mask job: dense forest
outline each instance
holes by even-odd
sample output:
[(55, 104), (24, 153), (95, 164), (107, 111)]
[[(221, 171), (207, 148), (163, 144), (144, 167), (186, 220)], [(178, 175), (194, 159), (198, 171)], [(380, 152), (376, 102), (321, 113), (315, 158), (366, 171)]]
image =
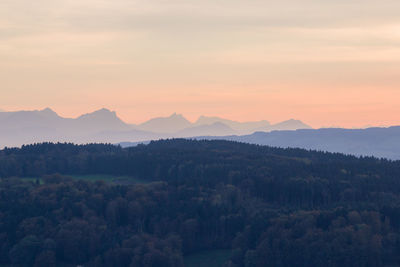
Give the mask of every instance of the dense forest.
[[(227, 249), (232, 251), (230, 259), (225, 263), (225, 267), (287, 266), (400, 266), (400, 162), (369, 157), (361, 158), (346, 155), (296, 149), (282, 149), (225, 141), (199, 141), (175, 139), (152, 142), (150, 144), (127, 148), (105, 144), (74, 145), (46, 143), (0, 150), (0, 265), (13, 266), (184, 266), (184, 256), (201, 251)], [(89, 182), (71, 177), (91, 174), (123, 175), (146, 182), (141, 184), (115, 184), (102, 181)], [(22, 179), (31, 176), (38, 179)]]

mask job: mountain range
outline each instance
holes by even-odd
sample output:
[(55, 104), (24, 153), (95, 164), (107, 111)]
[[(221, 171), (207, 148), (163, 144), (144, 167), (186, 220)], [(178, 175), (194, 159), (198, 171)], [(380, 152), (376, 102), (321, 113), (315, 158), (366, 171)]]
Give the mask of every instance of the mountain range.
[(381, 128), (375, 127), (363, 129), (353, 129), (331, 128), (314, 129), (300, 121), (292, 119), (276, 124), (271, 124), (266, 120), (251, 122), (239, 122), (218, 117), (212, 117), (200, 116), (195, 122), (191, 122), (182, 115), (174, 113), (170, 116), (154, 118), (139, 124), (128, 124), (121, 120), (115, 112), (104, 108), (90, 113), (84, 114), (76, 118), (64, 118), (49, 108), (41, 110), (6, 112), (0, 112), (0, 147), (11, 147), (26, 144), (45, 142), (101, 143), (112, 143), (130, 146), (158, 139), (172, 138), (221, 139), (247, 143), (280, 147), (287, 147), (300, 148), (364, 156), (372, 156), (400, 160), (400, 126)]
[(201, 116), (193, 124), (180, 114), (175, 113), (168, 117), (160, 117), (151, 119), (141, 124), (135, 125), (131, 125), (136, 129), (150, 132), (171, 134), (175, 137), (183, 137), (203, 135), (214, 135), (219, 136), (236, 134), (240, 135), (253, 133), (257, 131), (291, 130), (302, 129), (311, 129), (310, 126), (298, 120), (292, 119), (275, 124), (272, 125), (266, 120), (251, 122), (239, 122), (218, 117), (213, 117)]
[(78, 143), (101, 142), (116, 143), (126, 141), (135, 142), (165, 138), (183, 137), (204, 136), (217, 136), (240, 135), (250, 134), (259, 131), (309, 129), (311, 127), (297, 120), (290, 120), (272, 125), (267, 121), (249, 122), (238, 122), (217, 117), (209, 117), (201, 116), (198, 120), (193, 123), (186, 119), (183, 115), (175, 113), (168, 117), (162, 117), (154, 118), (140, 124), (130, 124), (126, 123), (119, 118), (115, 112), (104, 108), (75, 118), (65, 118), (60, 116), (50, 108), (41, 110), (27, 111), (18, 111), (10, 112), (0, 111), (0, 147), (11, 146), (20, 146), (24, 144), (43, 142), (47, 141), (54, 142), (71, 142)]

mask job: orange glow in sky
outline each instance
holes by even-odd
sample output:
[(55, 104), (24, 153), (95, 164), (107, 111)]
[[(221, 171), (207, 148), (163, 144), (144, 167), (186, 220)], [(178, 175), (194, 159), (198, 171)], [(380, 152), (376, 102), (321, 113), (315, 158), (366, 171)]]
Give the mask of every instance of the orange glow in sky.
[(366, 0), (362, 1), (286, 0), (279, 1), (259, 0), (250, 1), (238, 0), (202, 1), (166, 0), (85, 0), (20, 0), (2, 0), (0, 4), (0, 109), (11, 110), (52, 108), (64, 117), (73, 117), (104, 107), (115, 110), (122, 119), (131, 123), (138, 123), (157, 116), (167, 116), (174, 112), (181, 113), (192, 121), (201, 115), (219, 116), (241, 121), (266, 119), (273, 123), (291, 118), (299, 119), (315, 127), (363, 127), (367, 125), (400, 125), (400, 23), (400, 0)]

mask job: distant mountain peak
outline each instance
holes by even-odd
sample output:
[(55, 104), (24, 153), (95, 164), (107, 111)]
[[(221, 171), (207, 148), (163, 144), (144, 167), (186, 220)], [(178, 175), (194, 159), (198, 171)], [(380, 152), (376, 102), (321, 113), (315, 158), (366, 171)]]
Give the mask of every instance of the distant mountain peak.
[(159, 117), (151, 119), (137, 126), (138, 129), (148, 131), (164, 133), (170, 133), (179, 131), (192, 125), (190, 121), (189, 121), (181, 114), (174, 113), (168, 117)]
[(79, 118), (118, 118), (116, 112), (114, 111), (112, 111), (106, 108), (102, 108), (93, 112), (81, 115)]
[(47, 107), (44, 109), (39, 111), (40, 113), (48, 116), (58, 116), (58, 114), (50, 108), (48, 107)]
[(216, 116), (210, 116), (200, 115), (197, 120), (196, 122), (201, 122), (203, 120), (212, 118), (215, 119), (222, 119)]
[(177, 133), (177, 136), (182, 137), (205, 136), (218, 136), (231, 135), (236, 133), (232, 128), (225, 124), (221, 122), (216, 122), (209, 124), (205, 124), (192, 127), (186, 128), (181, 131)]
[(221, 122), (215, 122), (209, 125), (215, 126), (219, 126), (228, 127), (228, 128), (230, 127), (225, 124)]
[(287, 126), (296, 127), (304, 129), (311, 129), (312, 127), (306, 124), (300, 120), (294, 119), (293, 118), (288, 120), (287, 120), (274, 125), (275, 126)]
[(116, 112), (114, 111), (112, 111), (106, 108), (102, 108), (100, 109), (95, 111), (92, 113), (103, 114), (116, 114)]
[(284, 121), (282, 122), (300, 123), (305, 124), (300, 120), (291, 118), (291, 119)]
[(188, 121), (186, 122), (191, 123), (181, 114), (179, 114), (175, 112), (176, 113), (174, 113), (167, 117), (159, 117), (153, 118), (148, 121), (143, 123), (144, 124), (154, 121), (166, 121), (177, 120)]
[(220, 122), (230, 127), (230, 128), (238, 133), (245, 134), (249, 134), (260, 128), (265, 128), (269, 126), (270, 124), (269, 122), (265, 120), (257, 121), (250, 121), (244, 122), (234, 121), (229, 119), (225, 119), (217, 116), (207, 116), (201, 115), (197, 120), (194, 125), (207, 125), (212, 124), (216, 122)]
[(195, 124), (207, 124), (218, 121), (222, 121), (226, 119), (224, 119), (216, 116), (206, 116), (202, 115), (196, 120)]
[(183, 115), (181, 114), (179, 114), (175, 112), (168, 117), (170, 118), (184, 118), (185, 119)]
[(116, 112), (105, 108), (103, 108), (90, 113), (85, 114), (75, 119), (81, 128), (91, 132), (117, 131), (121, 131), (132, 130), (131, 126), (125, 123), (117, 116)]

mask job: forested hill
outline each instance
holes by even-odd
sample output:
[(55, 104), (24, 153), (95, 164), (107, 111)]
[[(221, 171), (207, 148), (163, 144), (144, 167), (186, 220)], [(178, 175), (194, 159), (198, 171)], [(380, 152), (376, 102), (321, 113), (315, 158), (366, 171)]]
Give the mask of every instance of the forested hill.
[[(0, 150), (0, 265), (31, 266), (183, 266), (185, 256), (198, 252), (223, 249), (233, 251), (225, 266), (399, 266), (400, 259), (400, 162), (296, 149), (282, 149), (224, 141), (196, 141), (177, 139), (153, 142), (128, 149), (104, 144), (79, 145), (47, 143)], [(67, 175), (103, 174), (130, 177), (146, 181), (144, 185), (115, 185), (102, 182), (87, 182), (67, 177)], [(44, 184), (26, 181), (20, 177), (43, 177)]]
[(284, 149), (226, 141), (198, 141), (182, 139), (172, 139), (170, 140), (152, 141), (150, 144), (127, 148), (123, 148), (109, 144), (99, 144), (77, 145), (66, 143), (44, 143), (0, 150), (0, 177), (9, 177), (13, 176), (26, 177), (39, 176), (56, 173), (65, 174), (104, 174), (138, 176), (146, 180), (169, 180), (179, 178), (190, 180), (201, 177), (205, 177), (216, 182), (227, 182), (227, 178), (235, 172), (258, 175), (269, 176), (280, 175), (278, 176), (305, 177), (312, 176), (322, 178), (343, 178), (347, 179), (358, 175), (367, 176), (374, 174), (381, 176), (398, 174), (400, 170), (400, 161), (381, 160), (373, 157), (360, 157), (348, 156), (337, 153), (329, 153), (299, 149)]

